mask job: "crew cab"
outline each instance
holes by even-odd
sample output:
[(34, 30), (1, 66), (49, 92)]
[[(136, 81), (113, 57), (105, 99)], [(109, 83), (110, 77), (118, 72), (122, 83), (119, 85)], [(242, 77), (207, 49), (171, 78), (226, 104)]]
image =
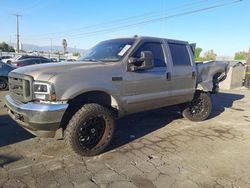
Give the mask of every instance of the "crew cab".
[(90, 50), (80, 61), (72, 63), (47, 64), (30, 66), (17, 69), (9, 73), (9, 94), (4, 98), (10, 116), (23, 127), (35, 135), (46, 137), (54, 137), (57, 130), (61, 130), (63, 137), (71, 150), (80, 155), (89, 156), (96, 155), (104, 151), (111, 140), (115, 129), (115, 119), (133, 113), (174, 105), (178, 105), (184, 117), (192, 121), (202, 121), (208, 118), (212, 109), (211, 94), (218, 92), (218, 83), (226, 77), (227, 69), (227, 62), (195, 63), (194, 58), (194, 46), (184, 41), (150, 37), (133, 37), (108, 40), (98, 44)]

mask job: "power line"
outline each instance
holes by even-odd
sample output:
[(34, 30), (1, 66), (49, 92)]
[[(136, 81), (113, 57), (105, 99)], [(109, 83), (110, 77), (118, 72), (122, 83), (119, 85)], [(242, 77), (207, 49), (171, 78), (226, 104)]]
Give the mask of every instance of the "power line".
[(99, 30), (91, 32), (88, 32), (82, 33), (78, 35), (68, 35), (67, 39), (68, 38), (81, 38), (76, 36), (85, 36), (94, 35), (99, 33), (108, 32), (112, 32), (120, 30), (122, 30), (140, 25), (143, 25), (156, 22), (167, 20), (174, 18), (183, 16), (192, 14), (209, 10), (221, 7), (242, 2), (244, 0), (235, 0), (230, 2), (211, 6), (198, 9), (184, 12), (179, 13), (172, 15), (161, 17), (140, 22), (135, 23), (122, 26), (114, 27), (106, 29)]
[[(75, 31), (80, 31), (84, 30), (84, 31), (88, 30), (92, 28), (99, 28), (104, 26), (107, 27), (112, 27), (114, 26), (123, 24), (127, 22), (136, 21), (136, 20), (140, 21), (151, 18), (154, 16), (160, 16), (162, 13), (161, 9), (156, 11), (153, 11), (142, 14), (137, 15), (125, 18), (123, 18), (111, 21), (98, 24), (91, 25), (75, 29), (65, 30), (64, 31), (48, 33), (36, 35), (29, 35), (29, 38), (34, 38), (31, 36), (38, 36), (36, 37), (47, 36), (57, 34), (67, 33), (71, 33)], [(164, 10), (167, 11), (172, 12), (175, 10), (177, 10), (181, 8), (187, 8), (185, 7), (195, 6), (203, 3), (207, 3), (209, 1), (207, 0), (198, 0), (200, 1), (188, 2), (190, 3), (185, 3), (181, 5)], [(222, 1), (224, 0), (220, 0), (218, 1)]]
[(17, 47), (17, 51), (19, 54), (20, 50), (20, 41), (19, 36), (20, 38), (19, 31), (19, 17), (23, 15), (15, 14), (13, 15), (16, 16), (16, 29), (17, 29), (16, 33), (17, 45), (16, 43)]
[[(228, 2), (228, 0), (226, 3), (225, 0), (219, 0), (217, 1), (211, 3), (219, 2), (223, 1), (224, 3), (219, 4), (217, 3), (214, 5), (213, 5), (192, 10), (186, 9), (188, 11), (181, 12), (174, 14), (166, 16), (164, 16), (156, 18), (152, 18), (150, 19), (148, 18), (141, 21), (139, 21), (125, 25), (111, 27), (94, 31), (89, 32), (85, 32), (77, 34), (73, 34), (65, 36), (57, 36), (53, 38), (64, 38), (62, 37), (74, 39), (78, 38), (82, 38), (84, 36), (90, 36), (95, 35), (101, 33), (105, 33), (123, 30), (137, 26), (142, 25), (144, 25), (156, 22), (163, 21), (183, 16), (188, 15), (213, 9), (221, 7), (242, 2), (244, 0), (236, 0)], [(205, 1), (210, 3), (211, 4), (208, 0), (205, 0)], [(188, 6), (184, 6), (184, 8), (186, 7)]]
[(22, 10), (26, 12), (36, 7), (37, 7), (37, 6), (41, 0), (37, 0), (35, 1), (31, 1), (33, 2), (29, 4), (21, 9)]

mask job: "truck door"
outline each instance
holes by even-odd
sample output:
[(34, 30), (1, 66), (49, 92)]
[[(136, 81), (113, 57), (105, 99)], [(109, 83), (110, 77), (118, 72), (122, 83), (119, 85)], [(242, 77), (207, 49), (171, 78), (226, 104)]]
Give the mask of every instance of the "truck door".
[(154, 68), (148, 70), (133, 72), (129, 71), (125, 73), (124, 84), (125, 98), (127, 110), (131, 113), (131, 112), (135, 112), (157, 108), (166, 105), (168, 98), (171, 96), (170, 85), (166, 78), (166, 73), (168, 69), (166, 55), (165, 56), (164, 44), (160, 41), (158, 42), (142, 42), (136, 50), (132, 53), (131, 57), (139, 58), (142, 51), (152, 51), (154, 58)]
[(191, 101), (195, 92), (196, 84), (196, 79), (197, 75), (195, 62), (193, 60), (193, 53), (188, 43), (184, 42), (174, 41), (168, 41), (169, 53), (170, 51), (172, 64), (171, 83), (172, 96), (176, 101), (178, 103)]

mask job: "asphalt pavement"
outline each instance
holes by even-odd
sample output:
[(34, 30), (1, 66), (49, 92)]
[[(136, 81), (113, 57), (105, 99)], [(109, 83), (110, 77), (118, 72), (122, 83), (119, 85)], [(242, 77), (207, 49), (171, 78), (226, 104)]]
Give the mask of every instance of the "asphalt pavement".
[(71, 154), (66, 148), (63, 140), (59, 140), (34, 137), (11, 120), (7, 114), (2, 101), (5, 92), (0, 92), (0, 187), (63, 187), (67, 188), (74, 187), (139, 187), (148, 188), (155, 187), (194, 188), (199, 187), (204, 188), (239, 187), (244, 188), (250, 187), (250, 90), (242, 88), (236, 90), (226, 91), (213, 96), (214, 107), (212, 115), (207, 121), (194, 123), (183, 118), (180, 113), (173, 108), (161, 109), (132, 115), (118, 120), (115, 136), (111, 145), (106, 152), (98, 156), (86, 158), (82, 158)]

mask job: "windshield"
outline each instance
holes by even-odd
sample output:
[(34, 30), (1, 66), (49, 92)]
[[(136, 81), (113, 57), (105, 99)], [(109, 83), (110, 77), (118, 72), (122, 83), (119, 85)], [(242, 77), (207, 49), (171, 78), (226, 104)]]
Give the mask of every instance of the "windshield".
[(115, 61), (120, 61), (128, 51), (130, 49), (134, 42), (134, 39), (113, 39), (115, 40), (110, 40), (102, 42), (97, 45), (91, 49), (90, 50), (90, 51), (80, 59), (83, 61), (92, 61), (96, 62), (101, 61), (101, 62), (112, 61), (117, 62)]
[(22, 56), (17, 56), (13, 58), (13, 61), (20, 60), (18, 59)]

